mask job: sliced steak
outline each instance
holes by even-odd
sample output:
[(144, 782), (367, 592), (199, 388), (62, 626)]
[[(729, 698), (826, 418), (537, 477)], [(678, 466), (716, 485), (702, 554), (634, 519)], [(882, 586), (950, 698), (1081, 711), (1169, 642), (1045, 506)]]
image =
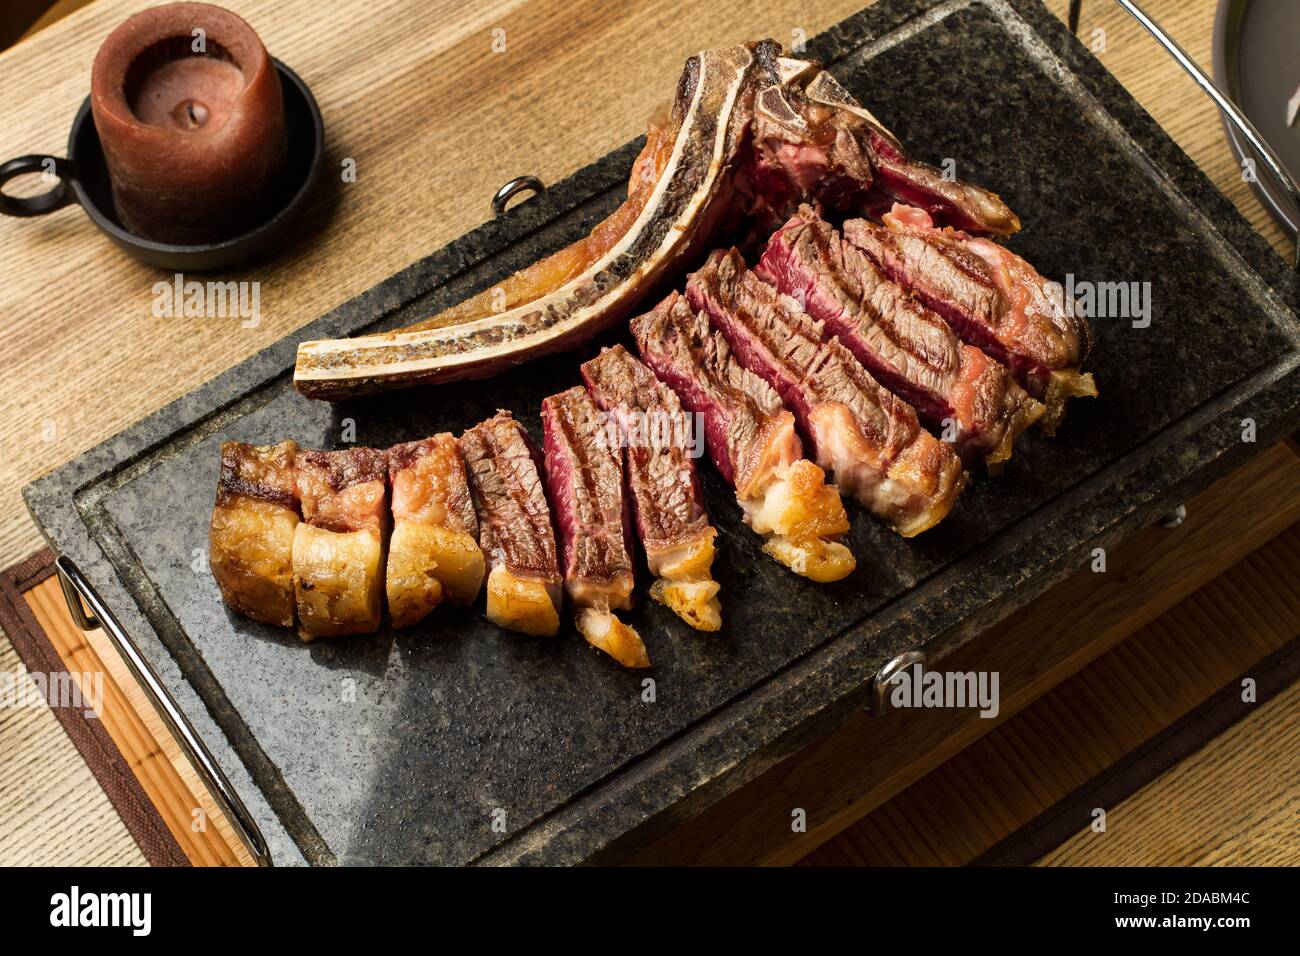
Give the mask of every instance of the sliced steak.
[(804, 458), (792, 417), (771, 388), (733, 359), (724, 339), (711, 330), (706, 318), (692, 310), (685, 298), (674, 292), (652, 311), (632, 321), (632, 330), (643, 358), (658, 377), (676, 392), (686, 409), (703, 416), (708, 449), (719, 470), (733, 485), (749, 526), (766, 539), (765, 550), (794, 571), (817, 581), (836, 581), (851, 572), (856, 563), (850, 551), (837, 540), (850, 526), (837, 492), (825, 483), (824, 471)]
[(1069, 397), (1096, 395), (1092, 376), (1079, 369), (1091, 345), (1091, 330), (1087, 322), (1065, 306), (1060, 292), (1021, 258), (991, 240), (972, 237), (956, 230), (936, 228), (924, 210), (895, 205), (881, 226), (858, 218), (844, 223), (844, 238), (871, 258), (888, 277), (914, 292), (922, 302), (941, 315), (964, 341), (979, 347), (1011, 370), (1023, 386), (1047, 407), (1039, 424), (1050, 433), (1059, 422)]
[(478, 526), (465, 469), (454, 435), (442, 432), (429, 438), (393, 446), (388, 455), (392, 500), (393, 529), (388, 548), (386, 587), (389, 611), (395, 627), (406, 627), (423, 619), (431, 609), (444, 599), (456, 604), (471, 604), (477, 596), (486, 570), (478, 539)]
[(534, 448), (519, 423), (505, 410), (466, 431), (457, 442), (465, 463), (479, 527), (479, 542), (489, 567), (487, 583), (487, 616), (497, 625), (534, 635), (552, 635), (558, 632), (563, 582), (558, 568), (554, 532)]
[(559, 532), (561, 563), (567, 592), (576, 607), (577, 628), (589, 642), (628, 667), (647, 667), (651, 663), (637, 631), (617, 620), (611, 610), (631, 607), (634, 573), (630, 549), (631, 519), (624, 492), (623, 459), (617, 425), (600, 411), (582, 386), (545, 398), (541, 410), (543, 428), (546, 483)]
[(658, 380), (648, 368), (620, 345), (608, 348), (581, 366), (582, 376), (596, 405), (610, 415), (616, 427), (626, 469), (627, 488), (637, 530), (646, 554), (648, 567), (656, 578), (650, 594), (697, 630), (716, 631), (721, 627), (721, 611), (717, 596), (720, 587), (711, 577), (716, 535), (705, 510), (693, 458), (681, 436), (691, 434), (688, 420), (674, 392)]
[(750, 272), (737, 250), (715, 252), (701, 269), (688, 278), (687, 296), (723, 334), (740, 363), (769, 382), (795, 414), (818, 464), (832, 474), (838, 487), (887, 521), (903, 536), (912, 536), (933, 526), (949, 512), (966, 479), (957, 453), (921, 428), (913, 409), (874, 379), (835, 337), (823, 342), (823, 327), (800, 309), (799, 304)]
[(755, 274), (796, 300), (810, 317), (822, 324), (824, 336), (836, 336), (875, 378), (911, 405), (928, 425), (952, 430), (951, 441), (965, 463), (982, 457), (991, 467), (1010, 457), (1015, 438), (1043, 413), (1043, 408), (1012, 380), (1006, 367), (959, 340), (944, 320), (897, 284), (887, 279), (870, 258), (839, 236), (835, 229), (806, 204), (770, 239)]
[(948, 224), (995, 234), (1014, 233), (1019, 221), (997, 196), (974, 186), (946, 180), (938, 171), (907, 156), (898, 140), (817, 63), (782, 56), (779, 44), (765, 40), (701, 51), (687, 60), (667, 119), (651, 123), (644, 150), (634, 163), (626, 201), (588, 236), (443, 313), (398, 331), (349, 339), (305, 342), (299, 346), (293, 382), (304, 396), (331, 400), (415, 384), (483, 377), (536, 356), (573, 347), (632, 312), (645, 295), (705, 248), (718, 228), (755, 220), (769, 232), (803, 201), (816, 200), (848, 213), (874, 213), (896, 199), (920, 204)]

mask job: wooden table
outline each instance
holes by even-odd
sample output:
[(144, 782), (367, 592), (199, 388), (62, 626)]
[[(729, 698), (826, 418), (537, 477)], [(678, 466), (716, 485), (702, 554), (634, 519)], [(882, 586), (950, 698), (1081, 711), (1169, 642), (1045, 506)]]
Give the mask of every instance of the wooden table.
[[(323, 4), (310, 0), (222, 0), (251, 23), (270, 49), (310, 83), (325, 115), (328, 172), (355, 159), (357, 179), (323, 190), (302, 237), (276, 260), (229, 276), (262, 282), (262, 322), (249, 330), (236, 319), (159, 319), (151, 314), (156, 273), (111, 247), (75, 207), (35, 221), (0, 220), (0, 261), (7, 263), (0, 289), (0, 359), (11, 404), (0, 422), (0, 565), (10, 565), (42, 545), (17, 492), (25, 484), (485, 220), (489, 198), (501, 181), (526, 172), (554, 182), (643, 131), (646, 119), (674, 82), (684, 57), (700, 47), (767, 35), (788, 43), (798, 30), (811, 36), (862, 6), (860, 0), (719, 0), (694, 4), (649, 0), (633, 5), (597, 0), (506, 0), (469, 4), (448, 0), (375, 0)], [(142, 857), (48, 710), (0, 708), (0, 862), (139, 863)], [(7, 93), (0, 138), (11, 153), (63, 153), (69, 123), (87, 90), (93, 53), (112, 27), (150, 0), (98, 0), (0, 55), (0, 85)], [(1082, 27), (1107, 65), (1283, 255), (1290, 246), (1242, 181), (1212, 106), (1144, 34), (1111, 2), (1088, 0)], [(1208, 69), (1214, 0), (1148, 0), (1148, 10)], [(0, 669), (21, 668), (7, 641), (0, 641)], [(504, 30), (505, 52), (493, 52), (495, 30)], [(1049, 0), (1050, 9), (1063, 18), (1068, 0)]]

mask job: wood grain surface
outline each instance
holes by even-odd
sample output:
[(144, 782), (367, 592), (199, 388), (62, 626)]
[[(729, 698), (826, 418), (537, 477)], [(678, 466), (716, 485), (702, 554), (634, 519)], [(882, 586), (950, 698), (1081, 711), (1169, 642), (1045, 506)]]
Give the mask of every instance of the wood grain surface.
[[(6, 265), (0, 296), (0, 362), (9, 395), (0, 429), (0, 562), (11, 565), (41, 543), (17, 489), (486, 219), (489, 196), (503, 180), (527, 171), (553, 183), (643, 131), (645, 119), (670, 92), (684, 56), (701, 47), (762, 35), (788, 41), (797, 29), (812, 35), (862, 6), (859, 0), (722, 0), (686, 4), (664, 0), (625, 4), (596, 0), (498, 0), (469, 4), (446, 0), (337, 0), (223, 0), (252, 23), (270, 49), (310, 83), (325, 115), (328, 177), (300, 236), (277, 260), (225, 276), (262, 282), (261, 322), (249, 330), (228, 319), (163, 319), (152, 316), (152, 286), (161, 276), (111, 247), (75, 207), (35, 220), (0, 219), (0, 253)], [(48, 712), (0, 709), (0, 778), (19, 792), (0, 791), (0, 862), (141, 862), (138, 852)], [(93, 53), (111, 28), (150, 0), (98, 0), (0, 54), (0, 87), (6, 91), (0, 135), (8, 153), (63, 152), (68, 126), (87, 90)], [(1243, 183), (1209, 102), (1113, 4), (1092, 0), (1085, 5), (1084, 30), (1105, 30), (1100, 58), (1282, 252), (1284, 239)], [(1146, 6), (1207, 69), (1214, 0), (1149, 0)], [(356, 159), (357, 182), (343, 184), (336, 174), (345, 158)], [(6, 641), (0, 644), (0, 666), (19, 667)], [(493, 52), (493, 30), (504, 30), (505, 52)], [(14, 183), (17, 195), (40, 191), (39, 183)], [(21, 770), (36, 765), (44, 768), (39, 785)], [(1068, 0), (1050, 0), (1049, 7), (1062, 17)]]

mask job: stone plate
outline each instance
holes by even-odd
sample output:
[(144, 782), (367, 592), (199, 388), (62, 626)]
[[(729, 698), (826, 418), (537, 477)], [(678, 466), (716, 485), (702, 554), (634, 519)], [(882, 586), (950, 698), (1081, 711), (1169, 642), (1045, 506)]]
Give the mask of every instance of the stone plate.
[(883, 1), (808, 44), (917, 154), (1002, 194), (1026, 224), (1010, 244), (1051, 276), (1075, 283), (1137, 283), (1149, 318), (1098, 317), (1092, 361), (1102, 398), (1077, 402), (1055, 441), (1032, 433), (998, 479), (976, 478), (949, 519), (917, 540), (903, 541), (855, 508), (851, 535), (859, 570), (833, 587), (811, 585), (763, 557), (726, 487), (706, 468), (705, 499), (723, 535), (718, 565), (727, 629), (717, 638), (694, 634), (644, 595), (630, 620), (645, 636), (655, 663), (653, 702), (643, 690), (644, 674), (620, 670), (566, 628), (559, 639), (533, 640), (493, 628), (475, 611), (439, 610), (424, 628), (304, 645), (291, 633), (229, 615), (195, 556), (204, 552), (222, 439), (267, 443), (291, 436), (307, 447), (338, 447), (349, 418), (361, 443), (380, 445), (465, 427), (507, 406), (537, 435), (541, 397), (578, 382), (577, 367), (600, 343), (492, 379), (330, 406), (297, 397), (289, 380), (297, 341), (400, 326), (442, 309), (583, 234), (618, 202), (638, 143), (630, 144), (346, 304), (26, 489), (28, 503), (54, 548), (78, 562), (159, 671), (256, 815), (277, 862), (414, 863), (615, 861), (758, 774), (867, 702), (876, 669), (903, 651), (923, 649), (933, 662), (1127, 536), (1300, 424), (1300, 336), (1294, 276), (1202, 174), (1057, 20), (1032, 0)]

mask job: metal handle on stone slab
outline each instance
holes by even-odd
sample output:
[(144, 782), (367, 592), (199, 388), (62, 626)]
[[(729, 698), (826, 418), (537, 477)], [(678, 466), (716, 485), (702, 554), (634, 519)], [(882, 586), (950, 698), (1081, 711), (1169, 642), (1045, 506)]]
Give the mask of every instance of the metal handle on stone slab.
[(545, 187), (542, 181), (536, 176), (526, 175), (511, 179), (500, 187), (491, 200), (492, 211), (495, 216), (500, 216), (506, 211), (507, 203), (517, 194), (524, 191), (539, 192), (543, 191)]
[(902, 653), (883, 665), (877, 672), (872, 682), (872, 699), (870, 713), (875, 717), (883, 717), (888, 711), (887, 701), (888, 685), (897, 674), (918, 664), (924, 667), (928, 660), (927, 656), (924, 652), (915, 650)]
[[(1245, 115), (1184, 50), (1133, 0), (1114, 0), (1160, 44), (1213, 101), (1220, 111), (1242, 135), (1264, 162), (1269, 171), (1288, 194), (1292, 203), (1300, 215), (1300, 189), (1279, 158)], [(1071, 0), (1068, 12), (1068, 23), (1070, 31), (1077, 34), (1083, 0)], [(1300, 272), (1300, 234), (1297, 233), (1293, 268)]]
[[(125, 661), (192, 765), (237, 832), (258, 866), (272, 866), (268, 848), (260, 829), (226, 776), (162, 682), (89, 581), (70, 558), (59, 556), (55, 563), (62, 592), (74, 622), (82, 630), (103, 629)], [(92, 613), (87, 615), (83, 601)]]

